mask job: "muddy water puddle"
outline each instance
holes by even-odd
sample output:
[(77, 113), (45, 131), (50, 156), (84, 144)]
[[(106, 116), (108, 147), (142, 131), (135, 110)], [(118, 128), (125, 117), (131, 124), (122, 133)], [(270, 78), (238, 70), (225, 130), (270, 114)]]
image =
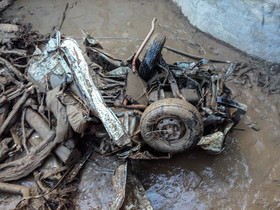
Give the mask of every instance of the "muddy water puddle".
[[(280, 145), (279, 94), (268, 96), (257, 87), (244, 86), (237, 81), (231, 80), (229, 85), (236, 100), (248, 105), (248, 112), (232, 133), (227, 137), (226, 148), (220, 155), (212, 156), (198, 149), (174, 156), (171, 160), (149, 161), (133, 161), (133, 170), (140, 180), (147, 192), (152, 204), (155, 209), (260, 209), (275, 209), (280, 208)], [(12, 7), (5, 11), (4, 18), (25, 24), (31, 23), (34, 30), (38, 30), (44, 34), (53, 32), (61, 27), (61, 32), (68, 36), (72, 36), (79, 40), (83, 37), (82, 29), (95, 36), (105, 49), (109, 50), (111, 54), (121, 59), (126, 59), (136, 51), (142, 41), (133, 38), (143, 39), (146, 35), (150, 28), (152, 17), (158, 17), (156, 31), (166, 34), (167, 38), (166, 45), (193, 54), (208, 58), (253, 63), (251, 59), (239, 52), (205, 35), (189, 25), (187, 21), (181, 16), (176, 7), (168, 1), (104, 0), (65, 1), (41, 0), (33, 1), (17, 0)], [(83, 172), (80, 188), (80, 193), (77, 197), (77, 205), (82, 209), (107, 209), (106, 200), (110, 200), (112, 191), (108, 190), (111, 182), (109, 175), (113, 172), (109, 165), (98, 171), (91, 160)], [(163, 55), (169, 64), (178, 61), (191, 61), (191, 59), (176, 55), (163, 49)], [(62, 21), (64, 11), (66, 11), (64, 21)]]

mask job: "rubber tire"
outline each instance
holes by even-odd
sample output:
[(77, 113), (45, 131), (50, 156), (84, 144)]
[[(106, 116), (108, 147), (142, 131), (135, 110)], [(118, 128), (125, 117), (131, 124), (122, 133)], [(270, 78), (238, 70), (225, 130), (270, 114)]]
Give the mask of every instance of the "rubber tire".
[[(196, 145), (201, 138), (203, 134), (203, 124), (201, 116), (197, 109), (191, 104), (183, 100), (174, 98), (166, 98), (168, 99), (159, 100), (155, 102), (148, 106), (142, 115), (140, 122), (140, 126), (141, 134), (144, 140), (149, 146), (158, 151), (161, 152), (178, 153), (186, 150), (191, 148)], [(186, 128), (185, 132), (182, 137), (177, 140), (172, 141), (168, 141), (155, 135), (156, 126), (160, 121), (166, 117), (168, 118), (170, 117), (180, 119)]]
[(140, 76), (143, 80), (147, 81), (153, 77), (155, 73), (154, 69), (153, 69), (159, 62), (161, 54), (161, 52), (165, 43), (166, 39), (165, 35), (157, 33), (157, 34), (154, 35), (149, 42), (148, 49), (140, 66), (138, 72)]

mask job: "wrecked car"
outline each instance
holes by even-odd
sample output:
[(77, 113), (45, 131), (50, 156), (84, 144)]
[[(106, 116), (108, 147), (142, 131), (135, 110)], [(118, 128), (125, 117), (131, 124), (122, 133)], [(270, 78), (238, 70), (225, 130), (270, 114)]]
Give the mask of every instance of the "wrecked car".
[[(56, 37), (50, 40), (43, 51), (38, 50), (28, 70), (28, 78), (42, 91), (47, 91), (58, 88), (59, 95), (57, 96), (66, 107), (75, 104), (79, 104), (81, 112), (74, 114), (70, 123), (74, 131), (83, 134), (93, 129), (96, 137), (95, 142), (101, 154), (115, 154), (120, 158), (146, 159), (169, 158), (172, 154), (182, 152), (197, 146), (211, 153), (218, 154), (223, 150), (224, 140), (230, 129), (238, 123), (247, 110), (247, 106), (231, 100), (231, 91), (224, 83), (234, 69), (231, 64), (225, 76), (220, 76), (215, 72), (210, 71), (207, 67), (208, 59), (203, 59), (198, 62), (178, 62), (168, 65), (161, 54), (166, 38), (163, 34), (155, 34), (151, 39), (142, 62), (135, 55), (125, 62), (111, 56), (103, 50), (101, 45), (96, 42), (93, 37), (87, 36), (84, 42), (87, 54), (93, 63), (88, 65), (79, 46), (75, 40), (70, 38), (61, 39), (59, 31)], [(67, 99), (71, 94), (73, 101)]]
[[(127, 183), (133, 181), (133, 192), (142, 191), (143, 195), (140, 200), (149, 202), (144, 197), (145, 191), (140, 182), (131, 172), (129, 159), (166, 159), (177, 153), (185, 151), (195, 147), (199, 147), (214, 155), (223, 151), (226, 134), (236, 125), (246, 112), (247, 106), (231, 100), (231, 91), (224, 83), (234, 70), (234, 65), (230, 64), (226, 73), (222, 75), (215, 69), (209, 67), (207, 59), (201, 59), (197, 62), (176, 62), (168, 65), (161, 53), (165, 45), (166, 37), (162, 34), (156, 34), (152, 37), (155, 19), (151, 30), (136, 53), (126, 61), (115, 58), (106, 52), (94, 38), (87, 34), (84, 40), (85, 56), (79, 44), (72, 38), (63, 37), (58, 30), (55, 37), (46, 39), (34, 32), (18, 33), (18, 38), (8, 40), (1, 55), (0, 84), (0, 149), (0, 192), (22, 194), (22, 198), (16, 206), (21, 207), (30, 205), (37, 209), (51, 205), (62, 206), (71, 205), (71, 199), (77, 189), (76, 177), (93, 152), (96, 159), (108, 156), (114, 160), (112, 181), (115, 192), (114, 200), (110, 205), (110, 209), (120, 209), (124, 202)], [(34, 188), (21, 185), (18, 181), (32, 174), (36, 184)], [(145, 56), (139, 60), (139, 56), (147, 45)], [(16, 180), (18, 183), (8, 183)], [(3, 30), (8, 27), (5, 23)]]

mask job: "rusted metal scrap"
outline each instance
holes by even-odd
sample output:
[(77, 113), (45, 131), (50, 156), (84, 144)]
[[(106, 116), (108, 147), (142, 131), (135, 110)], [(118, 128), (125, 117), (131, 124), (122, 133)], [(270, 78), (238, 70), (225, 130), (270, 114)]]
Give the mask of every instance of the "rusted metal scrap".
[[(164, 73), (157, 73), (151, 80), (146, 81), (140, 77), (137, 73), (133, 73), (129, 68), (124, 71), (120, 71), (120, 68), (110, 71), (118, 78), (118, 82), (124, 80), (126, 83), (123, 91), (119, 91), (117, 95), (110, 99), (108, 95), (112, 95), (113, 91), (106, 90), (102, 91), (102, 96), (109, 107), (112, 103), (116, 107), (140, 109), (144, 110), (151, 104), (156, 101), (171, 97), (178, 98), (189, 102), (197, 108), (202, 116), (204, 127), (204, 137), (206, 138), (219, 130), (225, 137), (230, 129), (241, 119), (246, 112), (246, 105), (235, 102), (230, 99), (231, 91), (225, 86), (225, 81), (234, 70), (234, 65), (231, 64), (225, 76), (221, 76), (216, 72), (211, 72), (204, 69), (208, 62), (207, 58), (199, 60), (201, 61), (188, 63), (184, 62), (180, 62), (170, 65), (166, 63), (161, 56), (159, 63), (155, 65), (153, 72), (160, 71)], [(213, 144), (217, 144), (217, 148), (211, 147), (199, 146), (209, 152), (217, 154), (223, 150), (224, 142), (225, 138), (212, 138)], [(106, 82), (104, 78), (105, 72), (108, 76), (110, 74), (101, 68), (97, 71), (95, 76), (102, 83)], [(149, 151), (135, 153), (131, 150), (130, 155), (121, 155), (121, 157), (135, 157), (133, 158), (148, 157), (138, 154), (150, 154)], [(234, 107), (238, 110), (232, 114), (229, 113), (229, 109)], [(128, 64), (128, 67), (133, 67), (133, 64)], [(109, 100), (115, 100), (114, 104)], [(130, 153), (127, 150), (124, 154)], [(218, 141), (214, 143), (214, 140)], [(153, 157), (153, 155), (148, 156)], [(166, 157), (171, 155), (166, 155)]]
[(103, 100), (101, 95), (90, 76), (87, 64), (84, 58), (81, 50), (78, 45), (74, 40), (67, 39), (63, 42), (62, 47), (65, 47), (65, 51), (68, 52), (66, 55), (69, 62), (71, 63), (74, 80), (76, 80), (76, 83), (79, 87), (89, 104), (91, 109), (95, 112), (102, 122), (110, 136), (119, 147), (132, 143), (118, 119), (115, 115), (110, 108), (107, 107)]
[(215, 154), (219, 154), (223, 149), (223, 145), (225, 136), (223, 132), (219, 131), (215, 132), (217, 133), (213, 133), (206, 136), (203, 136), (199, 142), (198, 142), (197, 146), (199, 146), (210, 153)]
[[(119, 147), (130, 144), (130, 139), (118, 119), (109, 107), (107, 107), (99, 91), (96, 87), (89, 72), (88, 66), (85, 60), (81, 50), (75, 40), (71, 39), (65, 39), (60, 46), (60, 37), (58, 33), (56, 40), (51, 38), (45, 50), (43, 56), (30, 67), (28, 73), (30, 77), (42, 89), (46, 88), (41, 85), (46, 83), (44, 82), (46, 74), (50, 74), (54, 77), (61, 77), (57, 84), (52, 84), (53, 88), (61, 84), (65, 81), (70, 81), (74, 80), (76, 85), (78, 86), (82, 97), (86, 100), (90, 110), (96, 114), (102, 122), (110, 136)], [(48, 54), (49, 50), (56, 54), (50, 57), (49, 58)], [(67, 60), (63, 59), (64, 55)], [(47, 57), (48, 61), (44, 61)], [(47, 70), (44, 69), (48, 66)]]
[(110, 204), (110, 209), (120, 209), (122, 206), (125, 199), (125, 193), (127, 178), (127, 162), (122, 162), (124, 163), (121, 163), (116, 167), (115, 172), (112, 178), (112, 180), (116, 195), (116, 197), (113, 203)]

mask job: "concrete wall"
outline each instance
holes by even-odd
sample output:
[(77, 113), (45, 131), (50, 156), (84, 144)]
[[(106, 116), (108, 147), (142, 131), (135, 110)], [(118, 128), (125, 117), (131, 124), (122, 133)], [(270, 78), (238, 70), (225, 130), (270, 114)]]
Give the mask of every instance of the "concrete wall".
[(185, 16), (187, 16), (191, 24), (203, 31), (219, 39), (224, 41), (241, 50), (251, 55), (273, 62), (280, 63), (280, 0), (173, 0), (182, 10)]

